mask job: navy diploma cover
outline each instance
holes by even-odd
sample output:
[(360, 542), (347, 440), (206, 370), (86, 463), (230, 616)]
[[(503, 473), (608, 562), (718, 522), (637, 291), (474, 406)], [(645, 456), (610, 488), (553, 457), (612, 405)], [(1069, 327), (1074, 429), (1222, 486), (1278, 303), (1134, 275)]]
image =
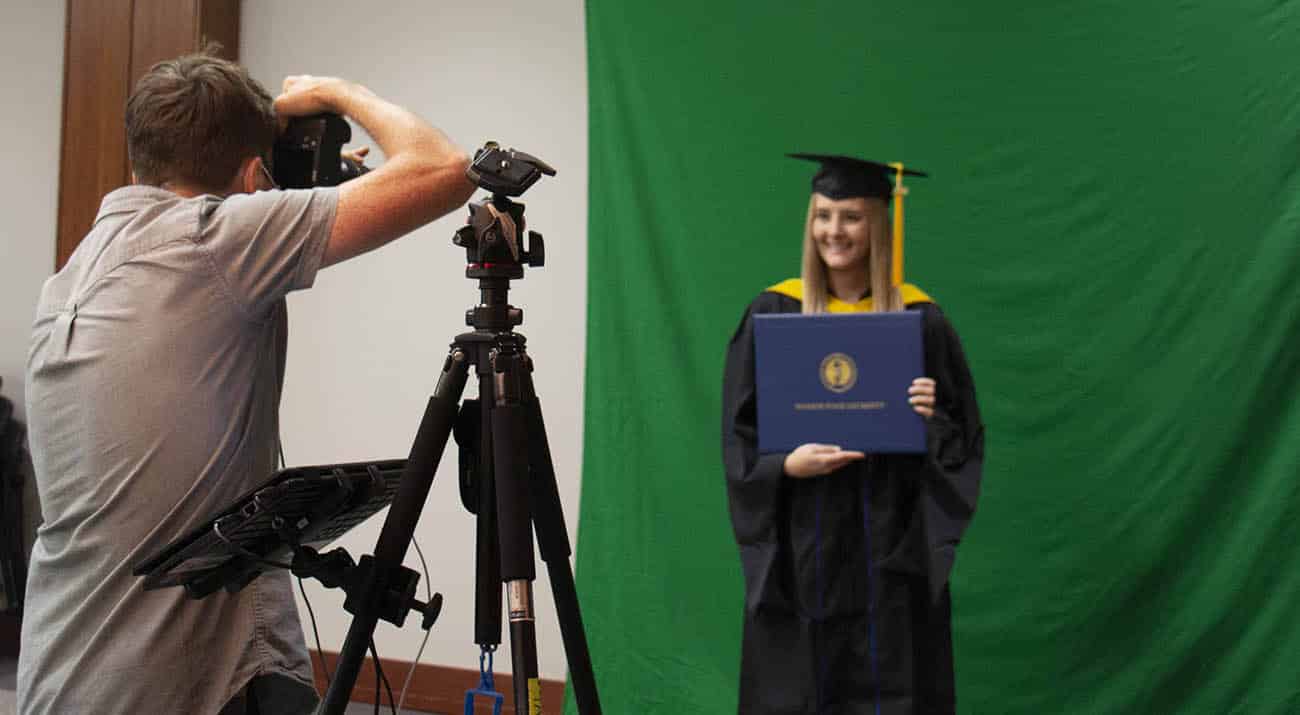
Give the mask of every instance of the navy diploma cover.
[(754, 316), (758, 439), (760, 453), (787, 452), (807, 442), (841, 445), (843, 449), (877, 453), (923, 453), (927, 450), (924, 419), (911, 408), (908, 391), (913, 379), (924, 375), (921, 312), (907, 311), (840, 314), (759, 314)]

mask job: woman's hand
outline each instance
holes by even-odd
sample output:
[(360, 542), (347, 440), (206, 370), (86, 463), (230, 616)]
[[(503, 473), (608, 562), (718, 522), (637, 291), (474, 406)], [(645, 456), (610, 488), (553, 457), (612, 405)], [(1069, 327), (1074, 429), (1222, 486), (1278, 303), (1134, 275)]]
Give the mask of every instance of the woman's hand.
[(908, 391), (909, 395), (909, 402), (917, 413), (928, 419), (934, 414), (936, 384), (933, 379), (926, 377), (919, 377), (914, 379)]
[(784, 470), (787, 475), (794, 478), (807, 478), (828, 474), (852, 462), (866, 458), (863, 452), (842, 450), (839, 446), (814, 443), (808, 443), (799, 446), (785, 457)]

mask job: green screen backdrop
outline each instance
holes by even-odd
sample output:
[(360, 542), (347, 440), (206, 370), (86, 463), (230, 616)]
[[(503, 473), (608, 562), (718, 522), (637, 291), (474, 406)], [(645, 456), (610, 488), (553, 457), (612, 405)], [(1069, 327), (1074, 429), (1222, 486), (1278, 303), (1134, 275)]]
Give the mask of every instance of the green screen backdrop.
[(909, 182), (907, 276), (941, 304), (965, 341), (988, 429), (983, 497), (953, 575), (958, 697), (962, 713), (1300, 713), (1300, 399), (1300, 173), (1300, 4), (1257, 0), (1212, 3), (1050, 2), (589, 2), (587, 8), (590, 96), (590, 233), (585, 451), (577, 575), (606, 713), (723, 713), (735, 711), (743, 585), (729, 524), (720, 456), (720, 383), (725, 347), (748, 301), (761, 289), (796, 274), (811, 165), (782, 158), (789, 151), (848, 153), (928, 170), (932, 177)]

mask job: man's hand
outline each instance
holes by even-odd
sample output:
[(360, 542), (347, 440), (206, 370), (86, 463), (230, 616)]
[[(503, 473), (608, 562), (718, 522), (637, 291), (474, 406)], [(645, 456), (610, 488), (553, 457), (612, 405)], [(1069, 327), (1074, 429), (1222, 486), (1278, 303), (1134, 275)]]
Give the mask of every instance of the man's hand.
[(343, 99), (348, 93), (367, 91), (358, 85), (338, 78), (304, 75), (286, 76), (282, 86), (282, 92), (274, 101), (274, 108), (281, 125), (281, 132), (291, 117), (306, 116), (327, 112), (338, 114), (346, 114), (343, 104)]
[(341, 157), (352, 161), (360, 166), (364, 166), (365, 157), (370, 153), (370, 146), (362, 146), (354, 149), (340, 151)]
[(924, 377), (915, 378), (908, 390), (909, 396), (909, 402), (917, 413), (928, 419), (933, 416), (935, 403), (936, 383), (932, 378)]
[[(274, 107), (282, 126), (293, 117), (332, 112), (360, 125), (385, 155), (384, 165), (339, 186), (335, 220), (320, 263), (325, 267), (365, 253), (463, 206), (476, 187), (464, 174), (470, 160), (444, 134), (409, 111), (378, 96), (359, 84), (333, 77), (294, 75), (284, 79), (281, 95), (274, 100)], [(367, 148), (343, 154), (354, 161), (364, 158)]]
[(839, 446), (814, 443), (808, 443), (799, 446), (785, 457), (784, 470), (787, 475), (794, 478), (806, 478), (828, 474), (852, 462), (866, 458), (863, 452), (842, 450)]

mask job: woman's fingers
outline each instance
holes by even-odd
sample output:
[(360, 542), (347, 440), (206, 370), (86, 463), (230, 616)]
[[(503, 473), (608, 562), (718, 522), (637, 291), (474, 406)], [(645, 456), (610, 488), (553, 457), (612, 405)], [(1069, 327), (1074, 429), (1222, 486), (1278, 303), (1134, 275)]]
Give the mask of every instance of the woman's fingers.
[(844, 450), (837, 445), (814, 443), (807, 443), (797, 448), (788, 455), (784, 463), (785, 473), (792, 477), (801, 478), (828, 474), (854, 461), (864, 459), (866, 455), (860, 451)]
[(822, 460), (823, 473), (827, 473), (835, 471), (852, 462), (865, 458), (865, 453), (854, 451), (844, 451), (836, 448), (836, 451), (823, 455)]
[(932, 378), (924, 377), (917, 377), (908, 388), (909, 403), (916, 412), (924, 417), (928, 418), (932, 416), (936, 402), (936, 383)]
[(922, 377), (914, 379), (908, 389), (909, 394), (935, 394), (936, 390), (936, 383), (932, 378)]

